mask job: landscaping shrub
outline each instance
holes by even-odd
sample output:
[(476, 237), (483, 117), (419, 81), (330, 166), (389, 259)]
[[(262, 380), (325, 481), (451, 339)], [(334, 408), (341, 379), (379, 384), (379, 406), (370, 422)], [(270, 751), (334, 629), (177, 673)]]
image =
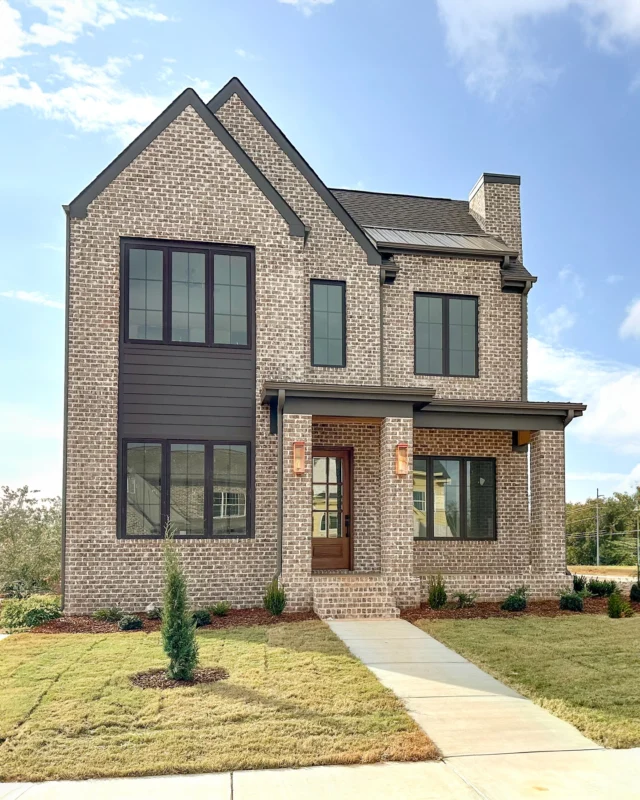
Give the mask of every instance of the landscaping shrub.
[(454, 595), (453, 594), (453, 599), (457, 601), (457, 608), (463, 608), (470, 607), (474, 606), (476, 601), (477, 593), (468, 593), (460, 592)]
[(524, 611), (527, 606), (527, 586), (521, 586), (508, 596), (502, 604), (500, 609), (512, 612), (517, 612)]
[(278, 578), (274, 578), (268, 586), (264, 598), (264, 607), (268, 612), (274, 616), (278, 616), (282, 614), (287, 602), (286, 594), (284, 588), (279, 585)]
[(440, 609), (446, 604), (447, 600), (446, 585), (442, 575), (439, 572), (438, 574), (429, 576), (428, 587), (428, 605), (433, 609)]
[(587, 579), (584, 575), (579, 575), (573, 574), (573, 588), (574, 592), (582, 592), (586, 589), (587, 585)]
[(584, 609), (584, 603), (583, 598), (579, 592), (575, 591), (573, 592), (569, 592), (563, 593), (560, 597), (560, 609), (578, 612), (582, 612)]
[(633, 611), (628, 602), (626, 602), (618, 591), (614, 591), (609, 597), (608, 606), (608, 616), (611, 618), (615, 618), (628, 617), (633, 615)]
[(193, 612), (192, 618), (195, 623), (196, 627), (200, 627), (211, 624), (211, 616), (210, 612), (206, 609), (198, 609)]
[(640, 583), (635, 583), (631, 586), (630, 593), (630, 600), (633, 602), (640, 603)]
[(23, 598), (31, 594), (55, 590), (60, 579), (61, 521), (61, 499), (42, 499), (34, 492), (25, 486), (15, 490), (5, 487), (0, 488), (0, 591), (12, 597)]
[(99, 609), (92, 613), (92, 618), (98, 621), (110, 622), (113, 623), (118, 622), (123, 618), (123, 613), (118, 607), (110, 607), (108, 608)]
[(131, 614), (126, 614), (121, 616), (118, 625), (119, 629), (123, 631), (136, 630), (142, 629), (143, 625), (143, 621), (139, 616)]
[(613, 580), (601, 580), (597, 578), (588, 580), (587, 587), (588, 591), (593, 595), (602, 597), (605, 596), (609, 596), (616, 592), (617, 588), (617, 583)]
[(150, 604), (146, 609), (146, 615), (149, 620), (158, 620), (162, 619), (162, 609), (154, 604)]
[(195, 624), (188, 608), (186, 579), (181, 567), (171, 528), (167, 525), (164, 549), (164, 578), (162, 639), (164, 650), (169, 658), (167, 673), (168, 679), (179, 680), (191, 680), (198, 661), (198, 648), (195, 635)]
[(208, 609), (212, 615), (220, 617), (226, 616), (231, 608), (231, 604), (227, 601), (220, 601), (212, 606)]
[(4, 628), (10, 631), (38, 626), (61, 616), (60, 600), (57, 596), (49, 595), (34, 595), (23, 599), (12, 599), (4, 601), (0, 609), (0, 628)]

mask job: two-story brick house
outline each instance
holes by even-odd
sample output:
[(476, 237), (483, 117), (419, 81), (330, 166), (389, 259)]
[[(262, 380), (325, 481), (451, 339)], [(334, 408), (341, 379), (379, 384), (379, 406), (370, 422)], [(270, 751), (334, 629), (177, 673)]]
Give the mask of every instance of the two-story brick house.
[(167, 521), (173, 522), (195, 605), (226, 599), (241, 608), (260, 605), (266, 584), (278, 574), (287, 588), (290, 610), (314, 608), (322, 615), (392, 615), (424, 598), (428, 574), (442, 571), (450, 590), (478, 591), (481, 598), (496, 598), (525, 582), (537, 596), (552, 595), (567, 583), (564, 548), (564, 427), (586, 408), (580, 404), (527, 402), (527, 293), (535, 280), (522, 264), (519, 181), (516, 176), (483, 174), (466, 201), (329, 189), (246, 89), (234, 78), (206, 105), (193, 90), (186, 90), (68, 206), (67, 394), (66, 398), (64, 595), (67, 612), (80, 613), (111, 604), (136, 610), (161, 597), (162, 541)]

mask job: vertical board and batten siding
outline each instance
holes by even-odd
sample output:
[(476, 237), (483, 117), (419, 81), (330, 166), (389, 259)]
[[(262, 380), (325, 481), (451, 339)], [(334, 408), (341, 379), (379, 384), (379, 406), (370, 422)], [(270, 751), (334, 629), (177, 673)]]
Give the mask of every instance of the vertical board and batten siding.
[(121, 347), (120, 368), (120, 437), (125, 438), (146, 438), (195, 439), (254, 441), (256, 390), (256, 369), (255, 350), (224, 348), (174, 346), (161, 343), (123, 343)]

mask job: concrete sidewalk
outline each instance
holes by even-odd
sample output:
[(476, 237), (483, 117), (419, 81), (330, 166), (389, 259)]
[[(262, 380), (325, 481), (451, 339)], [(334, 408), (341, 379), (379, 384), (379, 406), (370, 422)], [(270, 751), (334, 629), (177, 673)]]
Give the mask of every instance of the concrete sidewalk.
[(345, 643), (352, 653), (374, 672), (380, 681), (404, 701), (410, 714), (437, 745), (445, 757), (472, 756), (535, 752), (597, 750), (601, 748), (578, 732), (573, 726), (559, 719), (498, 681), (412, 624), (403, 620), (355, 620), (329, 622), (330, 627)]

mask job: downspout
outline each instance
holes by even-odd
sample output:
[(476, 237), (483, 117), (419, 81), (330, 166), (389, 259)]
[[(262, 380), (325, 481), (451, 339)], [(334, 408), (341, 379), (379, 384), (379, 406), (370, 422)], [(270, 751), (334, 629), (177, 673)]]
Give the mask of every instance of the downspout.
[(380, 274), (379, 297), (379, 345), (380, 355), (379, 359), (380, 381), (380, 385), (384, 386), (384, 316), (384, 296), (383, 292), (385, 281), (385, 271), (383, 267), (381, 267)]
[(65, 603), (66, 549), (66, 496), (67, 474), (67, 446), (68, 412), (69, 334), (69, 306), (70, 284), (70, 240), (71, 230), (69, 205), (62, 205), (66, 215), (66, 245), (65, 268), (65, 339), (64, 372), (63, 438), (61, 511), (62, 515), (61, 525), (61, 607), (64, 611)]
[(284, 467), (284, 444), (283, 421), (283, 412), (285, 400), (285, 390), (279, 388), (277, 402), (277, 419), (278, 441), (277, 464), (277, 565), (275, 579), (279, 579), (282, 572), (283, 548), (284, 497), (283, 499), (284, 483), (283, 479)]
[(528, 294), (532, 286), (532, 281), (526, 281), (524, 290), (521, 295), (521, 398), (524, 402), (528, 400), (528, 298)]

